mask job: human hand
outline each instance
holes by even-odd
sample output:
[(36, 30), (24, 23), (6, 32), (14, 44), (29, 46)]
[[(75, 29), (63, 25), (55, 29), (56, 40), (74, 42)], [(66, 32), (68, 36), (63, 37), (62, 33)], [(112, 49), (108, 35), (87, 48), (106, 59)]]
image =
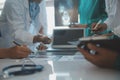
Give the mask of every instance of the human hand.
[(9, 54), (6, 56), (13, 59), (21, 58), (24, 58), (28, 56), (31, 52), (32, 51), (28, 48), (26, 47), (28, 46), (15, 46), (7, 49), (7, 53), (5, 54)]
[(51, 43), (51, 39), (46, 36), (40, 35), (38, 35), (34, 37), (33, 42), (33, 43), (37, 42), (41, 42), (45, 44), (50, 44)]
[(118, 53), (104, 48), (98, 47), (90, 43), (88, 43), (87, 47), (92, 50), (96, 51), (98, 53), (94, 55), (93, 55), (88, 52), (88, 51), (81, 48), (78, 48), (78, 49), (84, 56), (87, 60), (99, 67), (106, 68), (114, 68), (115, 61), (117, 57), (118, 54), (116, 54)]
[(46, 44), (41, 44), (36, 48), (41, 51), (42, 51), (47, 49), (48, 47), (44, 45)]
[(50, 44), (51, 43), (51, 39), (46, 36), (42, 36), (44, 37), (41, 37), (41, 42), (45, 44)]
[[(98, 33), (103, 31), (107, 29), (107, 24), (103, 23), (98, 24), (98, 26), (97, 23), (93, 23), (92, 26), (91, 30), (95, 33)], [(97, 26), (96, 28), (96, 24)]]

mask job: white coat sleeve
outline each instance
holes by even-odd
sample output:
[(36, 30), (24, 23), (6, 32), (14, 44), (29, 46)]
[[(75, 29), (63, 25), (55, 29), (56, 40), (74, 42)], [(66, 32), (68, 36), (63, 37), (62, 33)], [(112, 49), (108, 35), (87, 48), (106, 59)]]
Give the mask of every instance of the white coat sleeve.
[(32, 44), (33, 40), (33, 35), (31, 34), (26, 30), (25, 23), (24, 18), (25, 20), (24, 15), (25, 11), (24, 13), (24, 8), (21, 2), (20, 4), (19, 1), (13, 2), (14, 3), (10, 2), (12, 0), (8, 0), (8, 3), (6, 5), (7, 10), (6, 11), (6, 17), (7, 21), (11, 34), (15, 40), (17, 40), (24, 44)]
[(43, 31), (45, 35), (47, 35), (47, 31), (48, 27), (47, 22), (47, 17), (46, 8), (46, 4), (45, 0), (43, 0), (40, 4), (40, 13), (39, 18), (40, 16), (40, 23), (42, 27), (43, 25)]
[(104, 22), (107, 24), (108, 28), (109, 29), (113, 31), (114, 33), (115, 34), (120, 37), (120, 8), (119, 10), (120, 6), (120, 1), (118, 0), (106, 0), (106, 10), (108, 14), (108, 19)]
[(105, 22), (107, 24), (108, 28), (108, 29), (113, 30), (114, 27), (116, 27), (114, 23), (115, 17), (117, 6), (116, 7), (117, 3), (117, 0), (105, 0), (106, 2), (106, 11), (108, 15), (108, 17)]

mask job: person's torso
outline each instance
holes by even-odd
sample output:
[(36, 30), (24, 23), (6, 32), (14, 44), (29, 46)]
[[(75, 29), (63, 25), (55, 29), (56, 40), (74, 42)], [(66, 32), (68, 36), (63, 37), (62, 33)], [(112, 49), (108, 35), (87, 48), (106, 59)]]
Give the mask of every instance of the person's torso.
[(83, 24), (90, 24), (94, 22), (98, 22), (101, 18), (103, 21), (107, 18), (107, 15), (105, 11), (105, 1), (103, 0), (79, 0), (79, 6), (78, 10), (80, 15), (80, 23)]
[[(7, 18), (7, 14), (9, 14), (5, 12), (8, 11), (7, 7), (5, 7), (5, 9), (3, 11), (0, 19), (1, 35), (3, 39), (1, 40), (4, 42), (4, 46), (7, 47), (11, 46), (11, 44), (14, 39), (14, 38), (13, 34), (12, 34), (14, 30), (12, 28), (13, 26), (17, 28), (18, 27), (20, 26), (18, 25), (23, 26), (24, 26), (24, 30), (27, 31), (29, 31), (31, 27), (31, 23), (32, 21), (30, 17), (29, 10), (29, 5), (28, 0), (10, 0), (12, 1), (8, 3), (11, 3), (11, 4), (5, 4), (8, 5), (12, 5), (13, 2), (13, 4), (19, 4), (20, 6), (15, 6), (16, 10), (18, 8), (16, 7), (20, 7), (22, 9), (18, 12), (20, 12), (22, 16), (21, 16), (24, 23), (20, 24), (15, 24), (17, 25), (10, 26), (11, 24), (10, 25)], [(36, 32), (39, 32), (40, 25), (39, 14), (38, 14), (35, 19), (34, 22), (34, 26), (37, 27), (33, 30)], [(13, 12), (12, 14), (14, 14)], [(16, 21), (18, 21), (17, 19)]]

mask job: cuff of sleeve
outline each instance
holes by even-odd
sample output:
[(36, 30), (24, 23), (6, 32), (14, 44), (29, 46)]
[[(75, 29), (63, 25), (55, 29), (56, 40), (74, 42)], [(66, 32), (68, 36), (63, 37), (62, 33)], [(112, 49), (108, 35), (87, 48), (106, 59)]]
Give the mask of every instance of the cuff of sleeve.
[(120, 26), (118, 27), (113, 30), (114, 34), (120, 37), (120, 31), (119, 33), (120, 29)]
[(112, 30), (111, 25), (109, 21), (110, 20), (107, 20), (104, 22), (107, 26), (107, 30)]
[[(15, 40), (19, 41), (21, 44), (25, 44), (29, 45), (33, 44), (33, 40), (34, 36), (31, 34), (27, 32), (19, 30), (20, 31), (16, 31), (15, 36)], [(24, 35), (24, 36), (23, 37), (23, 35)]]

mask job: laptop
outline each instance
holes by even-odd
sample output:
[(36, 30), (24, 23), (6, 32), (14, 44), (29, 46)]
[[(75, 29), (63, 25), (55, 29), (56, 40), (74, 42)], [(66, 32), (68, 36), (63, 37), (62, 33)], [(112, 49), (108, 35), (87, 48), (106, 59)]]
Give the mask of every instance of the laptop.
[(85, 36), (85, 29), (83, 28), (57, 28), (53, 30), (53, 39), (50, 49), (49, 47), (47, 51), (75, 51), (78, 49), (76, 48), (77, 46), (72, 43), (72, 42), (80, 40), (78, 39)]
[(65, 49), (67, 49), (70, 48), (68, 49), (72, 48), (76, 48), (76, 45), (72, 44), (71, 43), (71, 42), (78, 41), (78, 39), (85, 36), (85, 29), (83, 28), (63, 28), (59, 29), (54, 29), (53, 32), (53, 37), (52, 48), (59, 49), (57, 48), (62, 49), (60, 48)]

